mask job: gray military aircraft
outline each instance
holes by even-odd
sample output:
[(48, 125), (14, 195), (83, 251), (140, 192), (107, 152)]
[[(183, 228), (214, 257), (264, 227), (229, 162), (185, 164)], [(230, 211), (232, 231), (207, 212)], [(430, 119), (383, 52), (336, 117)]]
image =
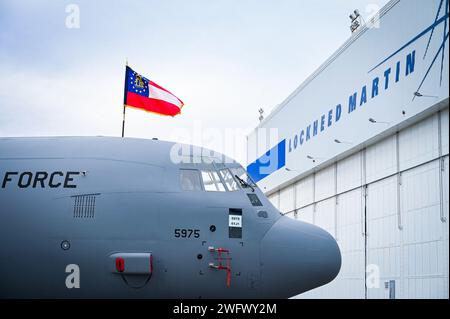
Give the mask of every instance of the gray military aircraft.
[[(0, 298), (287, 298), (331, 282), (340, 271), (341, 257), (337, 243), (330, 234), (318, 227), (283, 216), (268, 200), (239, 164), (208, 150), (195, 151), (195, 147), (154, 140), (106, 137), (46, 137), (40, 138), (0, 138)], [(172, 159), (180, 155), (182, 160), (177, 162)]]

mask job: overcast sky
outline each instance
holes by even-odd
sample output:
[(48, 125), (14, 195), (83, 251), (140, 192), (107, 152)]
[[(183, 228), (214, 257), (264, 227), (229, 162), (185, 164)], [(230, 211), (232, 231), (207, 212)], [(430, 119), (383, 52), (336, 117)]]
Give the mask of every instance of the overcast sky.
[[(372, 13), (374, 5), (382, 7), (388, 0), (329, 0), (325, 1), (287, 0), (200, 0), (116, 1), (0, 0), (0, 136), (47, 136), (92, 135), (120, 136), (121, 132), (125, 59), (138, 72), (169, 90), (185, 102), (182, 114), (173, 118), (160, 116), (133, 109), (127, 109), (125, 135), (129, 137), (152, 138), (189, 142), (204, 145), (222, 152), (224, 147), (210, 136), (230, 132), (248, 132), (258, 124), (258, 108), (263, 107), (267, 113), (284, 99), (343, 43), (350, 37), (348, 14), (357, 7), (364, 17)], [(77, 4), (80, 11), (80, 28), (66, 28), (66, 21), (71, 12), (65, 13), (68, 4)], [(245, 154), (230, 154), (240, 161), (245, 163)], [(210, 130), (195, 137), (195, 130), (202, 132)]]

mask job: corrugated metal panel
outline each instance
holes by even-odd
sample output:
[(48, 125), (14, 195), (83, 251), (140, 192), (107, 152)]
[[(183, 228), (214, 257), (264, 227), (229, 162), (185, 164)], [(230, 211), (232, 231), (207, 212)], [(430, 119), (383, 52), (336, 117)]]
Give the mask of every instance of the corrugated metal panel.
[(361, 151), (355, 154), (342, 160), (337, 163), (337, 189), (338, 193), (346, 191), (354, 188), (360, 186), (362, 181), (361, 174)]
[(335, 169), (334, 164), (316, 173), (315, 178), (315, 200), (318, 201), (334, 195), (335, 191), (335, 180), (334, 182), (335, 174)]
[(443, 257), (444, 264), (443, 266), (446, 273), (447, 280), (443, 282), (445, 283), (443, 288), (446, 293), (445, 298), (449, 298), (449, 256), (449, 225), (448, 227), (449, 219), (449, 157), (447, 156), (444, 162), (444, 171), (443, 173), (445, 177), (443, 182), (444, 206), (444, 214), (446, 221), (444, 228), (445, 239), (444, 242), (445, 246), (444, 251), (445, 255)]
[(402, 236), (404, 247), (402, 258), (404, 265), (405, 287), (400, 290), (403, 298), (448, 298), (448, 290), (444, 289), (447, 281), (445, 265), (449, 262), (444, 260), (446, 256), (445, 250), (447, 246), (445, 242), (448, 224), (441, 222), (440, 215), (439, 180), (439, 161), (434, 161), (428, 164), (415, 168), (403, 174), (401, 190), (403, 226)]
[[(448, 226), (449, 212), (449, 156), (444, 158), (440, 167), (440, 160), (434, 160), (438, 155), (438, 145), (437, 114), (399, 133), (399, 147), (402, 170), (406, 169), (398, 180), (396, 173), (396, 136), (392, 136), (366, 149), (367, 191), (367, 263), (369, 268), (378, 267), (380, 276), (378, 287), (368, 287), (367, 298), (389, 298), (390, 288), (395, 280), (395, 298), (449, 298), (449, 230)], [(342, 267), (339, 275), (332, 283), (296, 297), (299, 298), (364, 298), (365, 292), (365, 246), (363, 233), (364, 225), (364, 202), (363, 192), (361, 188), (338, 195), (336, 211), (334, 209), (335, 197), (319, 201), (334, 194), (334, 165), (316, 173), (315, 184), (312, 175), (297, 183), (296, 203), (297, 207), (313, 202), (313, 185), (316, 184), (316, 204), (312, 204), (298, 210), (298, 218), (322, 227), (336, 236), (342, 255)], [(360, 171), (355, 155), (336, 164), (338, 193), (344, 191), (354, 185), (350, 180), (357, 180), (355, 171)], [(442, 154), (448, 153), (448, 109), (441, 112)], [(441, 207), (446, 221), (440, 221)], [(440, 173), (443, 190), (440, 189)], [(443, 203), (441, 206), (441, 192)]]
[(336, 237), (336, 214), (335, 199), (331, 198), (326, 200), (319, 202), (315, 204), (314, 219), (314, 224), (320, 227), (330, 233), (334, 237)]
[(386, 294), (384, 282), (392, 280), (396, 280), (396, 288), (402, 284), (401, 279), (401, 234), (398, 228), (397, 216), (397, 178), (394, 176), (372, 184), (368, 186), (367, 207), (367, 265), (373, 265), (379, 269), (380, 279), (378, 286), (372, 287), (368, 287), (367, 292), (368, 298), (385, 298)]
[(408, 128), (400, 132), (399, 137), (400, 163), (400, 170), (404, 170), (436, 158), (439, 154), (438, 135), (438, 119), (436, 114), (431, 117)]
[[(444, 216), (448, 223), (449, 219), (449, 157), (447, 156), (444, 160), (444, 172), (442, 172), (443, 176), (444, 176), (443, 181), (443, 191), (444, 211)], [(447, 233), (447, 240), (448, 238), (448, 231)]]
[(371, 146), (366, 149), (366, 175), (367, 183), (369, 183), (395, 173), (396, 171), (396, 140), (395, 136), (391, 136)]
[(315, 176), (311, 175), (299, 181), (296, 185), (296, 208), (298, 208), (303, 207), (314, 202), (314, 177)]
[(338, 239), (340, 246), (347, 251), (362, 251), (364, 247), (363, 242), (364, 238), (363, 235), (364, 229), (363, 218), (364, 214), (361, 200), (362, 196), (361, 188), (356, 190), (340, 195), (338, 199), (337, 211), (338, 231)]
[(276, 193), (269, 195), (268, 198), (273, 205), (278, 209), (279, 209), (279, 195), (277, 191)]
[(362, 204), (362, 189), (358, 189), (339, 196), (337, 208), (337, 221), (338, 225), (337, 230), (338, 243), (341, 251), (342, 259), (342, 264), (340, 273), (336, 280), (339, 281), (339, 285), (340, 289), (338, 295), (339, 298), (343, 298), (360, 299), (365, 297), (364, 284), (365, 259), (364, 250), (364, 239), (363, 234), (364, 230)]
[(449, 109), (447, 108), (441, 112), (441, 129), (442, 149), (442, 154), (447, 155), (445, 154), (449, 154)]
[(320, 202), (316, 204), (314, 224), (320, 227), (330, 233), (334, 238), (336, 234), (335, 228), (336, 226), (335, 213), (335, 199), (331, 198)]
[(281, 212), (286, 213), (294, 210), (294, 189), (293, 185), (290, 185), (281, 190), (280, 191), (280, 197), (279, 202), (280, 208), (279, 208)]
[[(337, 298), (360, 299), (365, 298), (364, 285), (364, 266), (365, 262), (364, 251), (364, 239), (362, 235), (361, 195), (362, 191), (358, 189), (344, 194), (339, 197), (337, 209), (337, 223), (338, 243), (341, 251), (342, 259), (342, 266), (339, 274), (333, 282), (298, 296), (297, 298), (307, 299), (312, 298)], [(334, 234), (335, 224), (333, 217), (335, 201), (335, 197), (317, 204), (315, 215), (315, 224)]]
[(314, 223), (314, 205), (309, 205), (311, 206), (308, 206), (298, 210), (298, 219), (312, 224)]

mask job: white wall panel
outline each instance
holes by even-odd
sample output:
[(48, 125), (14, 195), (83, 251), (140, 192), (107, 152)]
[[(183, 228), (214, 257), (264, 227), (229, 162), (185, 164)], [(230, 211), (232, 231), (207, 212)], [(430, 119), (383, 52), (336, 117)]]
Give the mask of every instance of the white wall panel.
[[(364, 286), (364, 238), (362, 235), (361, 194), (361, 190), (360, 189), (341, 195), (338, 202), (337, 210), (338, 244), (340, 248), (342, 257), (342, 264), (340, 272), (336, 278), (330, 283), (326, 285), (312, 290), (296, 297), (304, 299), (317, 298), (337, 298), (360, 299), (365, 297)], [(333, 198), (317, 204), (315, 216), (315, 224), (329, 231), (334, 228), (334, 219), (333, 214), (335, 199)]]
[[(444, 172), (442, 172), (443, 178), (443, 192), (444, 210), (444, 214), (447, 221), (449, 221), (449, 156), (446, 156), (444, 160)], [(447, 240), (448, 238), (448, 231), (447, 233)]]
[(328, 197), (334, 195), (335, 191), (335, 169), (334, 164), (320, 171), (316, 172), (315, 177), (316, 178), (315, 185), (315, 200), (316, 202)]
[(396, 291), (401, 284), (401, 236), (397, 220), (397, 178), (394, 176), (369, 185), (367, 195), (367, 264), (378, 267), (380, 274), (380, 283), (378, 287), (372, 287), (367, 289), (368, 298), (386, 298), (384, 286), (385, 281), (396, 280)]
[(444, 208), (444, 212), (446, 223), (443, 225), (444, 229), (444, 234), (445, 238), (444, 243), (445, 246), (443, 259), (444, 265), (443, 265), (446, 275), (447, 281), (445, 281), (443, 289), (446, 293), (445, 298), (449, 298), (449, 257), (449, 225), (448, 227), (449, 221), (449, 157), (447, 156), (444, 162), (444, 170), (443, 174), (444, 178), (443, 180)]
[(295, 202), (294, 195), (294, 185), (290, 185), (280, 190), (279, 205), (279, 210), (284, 213), (286, 213), (294, 210), (294, 200)]
[(446, 109), (441, 111), (441, 129), (442, 149), (442, 154), (445, 154), (443, 155), (449, 154), (449, 110), (448, 108)]
[(276, 192), (267, 197), (273, 205), (278, 209), (279, 209), (279, 196), (278, 192)]
[(437, 114), (436, 114), (404, 130), (399, 133), (400, 166), (400, 170), (404, 170), (436, 158), (439, 154), (438, 139), (438, 121)]
[(355, 154), (342, 160), (337, 163), (337, 189), (338, 193), (346, 191), (354, 188), (360, 186), (362, 181), (361, 174), (361, 153), (359, 152)]
[(314, 177), (315, 176), (311, 175), (297, 182), (296, 187), (296, 208), (304, 207), (305, 206), (314, 202)]
[(439, 161), (435, 161), (403, 173), (401, 190), (403, 227), (402, 237), (404, 246), (402, 258), (404, 265), (405, 287), (401, 291), (403, 298), (448, 298), (448, 282), (446, 264), (448, 260), (445, 251), (447, 247), (446, 240), (449, 225), (440, 220), (439, 171)]
[(364, 229), (362, 210), (362, 195), (361, 188), (339, 196), (337, 208), (337, 217), (338, 231), (337, 236), (342, 258), (342, 264), (340, 273), (337, 278), (340, 284), (339, 298), (344, 298), (359, 299), (365, 297), (364, 284), (365, 259), (364, 250), (364, 238), (362, 234)]
[(317, 203), (316, 206), (314, 224), (320, 227), (330, 233), (334, 237), (336, 236), (336, 232), (335, 227), (336, 227), (335, 208), (335, 199), (331, 198)]
[(373, 145), (369, 146), (366, 150), (366, 182), (369, 183), (374, 181), (385, 177), (395, 173), (396, 171), (396, 141), (395, 134)]
[(361, 189), (356, 189), (356, 190), (340, 195), (338, 199), (337, 212), (338, 233), (337, 234), (339, 246), (346, 252), (361, 252), (364, 248), (364, 238), (362, 235), (364, 231), (364, 209), (362, 199), (362, 193)]
[[(399, 133), (400, 160), (402, 172), (399, 186), (397, 175), (389, 176), (396, 173), (396, 143), (395, 134), (371, 146), (366, 149), (367, 199), (364, 200), (362, 188), (349, 191), (361, 182), (361, 171), (359, 153), (338, 162), (336, 170), (338, 193), (342, 192), (338, 197), (337, 206), (334, 195), (334, 165), (317, 172), (315, 184), (311, 175), (298, 182), (295, 189), (291, 186), (281, 191), (282, 209), (291, 211), (290, 200), (296, 198), (296, 207), (304, 207), (297, 210), (297, 219), (316, 224), (331, 233), (337, 240), (342, 256), (342, 266), (338, 277), (331, 283), (295, 297), (300, 298), (365, 298), (365, 246), (363, 233), (364, 225), (364, 211), (367, 217), (367, 263), (378, 267), (380, 274), (379, 287), (367, 289), (367, 298), (389, 298), (389, 289), (385, 289), (385, 283), (395, 279), (395, 298), (449, 298), (449, 159), (448, 154), (443, 161), (443, 171), (440, 170), (439, 159), (425, 164), (438, 156), (438, 143), (437, 114)], [(448, 108), (441, 113), (443, 155), (448, 153)], [(443, 211), (446, 222), (441, 222), (441, 190), (443, 202)], [(439, 183), (440, 173), (442, 178), (442, 191)], [(271, 200), (279, 201), (275, 194)], [(398, 214), (398, 206), (400, 210), (400, 221)]]
[(297, 212), (299, 220), (307, 222), (313, 224), (314, 222), (314, 204), (309, 206), (308, 206), (298, 210)]

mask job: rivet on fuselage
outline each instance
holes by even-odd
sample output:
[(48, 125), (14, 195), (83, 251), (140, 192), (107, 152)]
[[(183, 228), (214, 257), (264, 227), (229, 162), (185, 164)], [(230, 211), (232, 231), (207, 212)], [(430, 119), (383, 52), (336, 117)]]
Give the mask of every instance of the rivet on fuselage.
[(69, 241), (65, 240), (61, 242), (61, 248), (64, 250), (68, 250), (70, 248), (70, 244)]

